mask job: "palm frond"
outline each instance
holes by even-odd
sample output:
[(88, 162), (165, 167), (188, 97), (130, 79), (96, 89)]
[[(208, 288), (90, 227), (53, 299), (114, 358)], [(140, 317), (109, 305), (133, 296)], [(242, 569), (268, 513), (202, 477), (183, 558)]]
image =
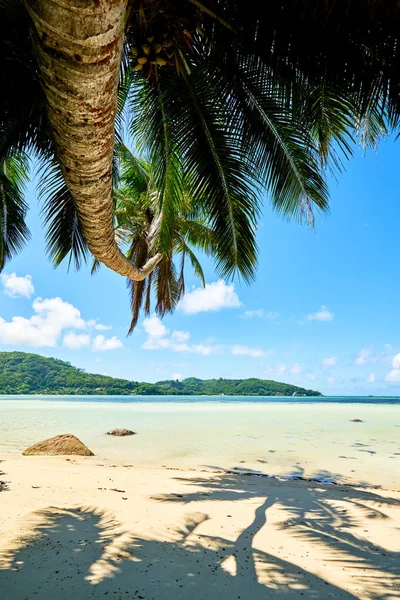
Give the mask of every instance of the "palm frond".
[[(184, 239), (180, 238), (177, 244), (177, 252), (181, 254), (182, 258), (188, 255), (193, 269), (194, 274), (199, 278), (204, 288), (206, 283), (203, 269), (199, 260), (193, 251)], [(183, 269), (181, 266), (181, 273), (180, 278), (182, 278)]]
[(30, 233), (25, 221), (28, 206), (24, 198), (27, 180), (29, 180), (29, 162), (26, 154), (22, 152), (13, 152), (4, 157), (0, 163), (0, 272), (4, 267), (6, 262), (18, 253), (30, 238)]
[[(164, 121), (169, 123), (170, 146), (179, 158), (184, 179), (181, 184), (182, 189), (188, 189), (195, 205), (199, 205), (209, 218), (218, 243), (216, 257), (217, 268), (222, 276), (230, 277), (237, 271), (247, 280), (253, 278), (256, 259), (255, 227), (258, 211), (257, 198), (247, 163), (241, 149), (241, 141), (221, 102), (220, 82), (204, 69), (198, 69), (178, 80), (169, 74), (160, 74), (159, 87), (163, 102)], [(156, 136), (161, 121), (157, 95), (148, 81), (137, 84), (132, 131), (145, 149)]]
[(47, 226), (46, 239), (47, 253), (53, 265), (57, 267), (68, 255), (68, 269), (72, 262), (78, 271), (83, 263), (86, 263), (89, 253), (83, 234), (81, 226), (71, 193), (65, 183), (59, 163), (54, 159), (50, 161), (45, 161), (40, 168), (39, 198), (43, 203), (41, 211), (43, 221)]
[[(173, 129), (175, 125), (171, 120), (166, 104), (167, 99), (158, 81), (153, 85), (144, 81), (136, 87), (131, 99), (131, 110), (133, 114), (137, 113), (139, 117), (132, 121), (131, 134), (138, 143), (140, 149), (146, 153), (152, 170), (152, 185), (157, 191), (158, 210), (157, 229), (152, 231), (152, 236), (157, 238), (160, 251), (166, 254), (170, 252), (173, 242), (176, 218), (180, 211), (184, 202), (182, 172), (179, 152), (176, 143)], [(146, 110), (146, 120), (142, 120)]]
[[(139, 317), (145, 294), (148, 283), (148, 280), (134, 281), (128, 279), (127, 284), (130, 291), (130, 297), (132, 318), (128, 333), (129, 336), (137, 324)], [(149, 251), (146, 236), (146, 232), (142, 232), (144, 233), (134, 239), (128, 252), (128, 258), (138, 266), (143, 266), (149, 257)]]
[(158, 316), (162, 317), (168, 312), (172, 312), (176, 307), (182, 295), (182, 285), (179, 284), (175, 266), (171, 255), (163, 258), (157, 266), (155, 271), (154, 280), (156, 302), (155, 311)]

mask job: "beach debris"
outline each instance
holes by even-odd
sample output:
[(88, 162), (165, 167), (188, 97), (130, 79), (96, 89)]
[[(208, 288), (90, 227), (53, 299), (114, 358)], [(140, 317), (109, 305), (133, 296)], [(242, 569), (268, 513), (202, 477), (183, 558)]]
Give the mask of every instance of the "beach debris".
[(356, 419), (352, 419), (351, 422), (360, 423), (365, 422), (361, 419), (357, 418)]
[(21, 454), (26, 455), (45, 455), (49, 456), (60, 455), (69, 455), (92, 456), (94, 455), (92, 451), (75, 436), (71, 434), (63, 434), (44, 440), (29, 447)]
[(127, 436), (134, 435), (137, 433), (133, 431), (128, 429), (114, 429), (107, 432), (107, 435), (120, 436)]
[(114, 491), (120, 493), (125, 493), (125, 490), (121, 490), (116, 488), (110, 488), (110, 491)]

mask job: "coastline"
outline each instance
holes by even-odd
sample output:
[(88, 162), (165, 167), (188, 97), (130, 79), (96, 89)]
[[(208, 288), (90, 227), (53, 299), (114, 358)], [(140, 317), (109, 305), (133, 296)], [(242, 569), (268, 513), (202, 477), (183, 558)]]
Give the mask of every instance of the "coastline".
[(400, 524), (400, 491), (365, 489), (306, 481), (284, 481), (272, 478), (241, 475), (222, 471), (161, 466), (143, 466), (92, 457), (32, 457), (8, 456), (0, 465), (1, 479), (6, 485), (0, 496), (2, 507), (0, 523), (0, 586), (6, 596), (14, 599), (62, 596), (67, 599), (96, 597), (184, 599), (223, 598), (322, 598), (396, 598), (400, 589), (398, 528)]

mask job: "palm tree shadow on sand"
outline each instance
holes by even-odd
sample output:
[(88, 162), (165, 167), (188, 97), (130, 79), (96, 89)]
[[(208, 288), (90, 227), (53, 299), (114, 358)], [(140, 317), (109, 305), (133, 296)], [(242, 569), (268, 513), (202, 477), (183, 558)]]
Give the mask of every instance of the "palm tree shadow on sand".
[[(35, 516), (39, 521), (30, 538), (20, 541), (18, 548), (0, 556), (0, 587), (5, 597), (15, 600), (59, 597), (65, 600), (83, 600), (87, 598), (114, 598), (171, 600), (236, 599), (246, 600), (279, 599), (297, 600), (301, 598), (324, 600), (330, 598), (349, 600), (357, 597), (288, 561), (254, 547), (254, 537), (267, 522), (268, 508), (278, 503), (291, 514), (285, 525), (295, 536), (302, 537), (331, 550), (331, 559), (335, 560), (335, 548), (346, 554), (346, 561), (356, 562), (364, 577), (368, 577), (368, 570), (379, 567), (387, 580), (387, 593), (382, 594), (382, 589), (370, 581), (368, 598), (391, 600), (396, 597), (396, 586), (399, 582), (400, 553), (387, 553), (382, 563), (382, 548), (372, 547), (350, 531), (356, 525), (350, 515), (334, 508), (332, 503), (339, 498), (362, 508), (370, 519), (387, 519), (382, 510), (367, 506), (366, 502), (378, 505), (398, 504), (398, 500), (383, 498), (369, 491), (344, 488), (344, 492), (333, 486), (307, 486), (308, 506), (306, 514), (298, 500), (299, 484), (293, 484), (288, 495), (288, 487), (266, 481), (265, 496), (260, 497), (260, 487), (255, 488), (251, 477), (221, 474), (212, 478), (202, 477), (179, 480), (192, 487), (187, 494), (160, 496), (155, 501), (188, 503), (192, 502), (249, 499), (260, 500), (252, 521), (233, 541), (217, 536), (208, 536), (201, 533), (201, 524), (209, 518), (204, 512), (187, 513), (182, 526), (170, 531), (168, 539), (138, 537), (122, 529), (111, 516), (92, 508), (61, 509), (52, 507)], [(268, 583), (259, 583), (259, 573), (266, 574)], [(227, 571), (226, 560), (235, 563), (235, 569)], [(312, 510), (313, 520), (306, 517)]]
[[(8, 484), (8, 482), (4, 480), (5, 472), (3, 471), (1, 467), (0, 468), (0, 492), (5, 491), (6, 491), (9, 489)], [(1, 459), (0, 461), (0, 466), (3, 461)]]

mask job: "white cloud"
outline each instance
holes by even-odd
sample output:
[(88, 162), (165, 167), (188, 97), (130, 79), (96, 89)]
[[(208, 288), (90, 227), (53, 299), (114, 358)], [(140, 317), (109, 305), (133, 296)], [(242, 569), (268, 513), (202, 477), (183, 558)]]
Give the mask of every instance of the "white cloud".
[(205, 355), (209, 355), (213, 353), (217, 353), (221, 351), (221, 347), (217, 345), (196, 344), (194, 345), (190, 345), (187, 347), (187, 351), (199, 354)]
[(306, 378), (310, 380), (315, 380), (318, 378), (313, 374), (310, 373), (306, 375)]
[(55, 347), (62, 332), (66, 329), (84, 329), (86, 324), (81, 317), (80, 311), (71, 304), (58, 297), (56, 298), (46, 299), (36, 298), (32, 306), (35, 314), (28, 319), (23, 317), (15, 316), (9, 323), (0, 318), (0, 343), (7, 344), (37, 347)]
[(183, 343), (188, 341), (190, 337), (190, 335), (188, 332), (180, 331), (173, 331), (171, 336), (174, 341), (179, 343)]
[(331, 356), (333, 357), (329, 357), (322, 360), (321, 364), (325, 367), (335, 366), (336, 365), (338, 361), (337, 357)]
[(167, 332), (167, 328), (165, 326), (157, 316), (153, 315), (150, 317), (143, 320), (143, 326), (147, 334), (151, 337), (161, 337), (165, 336)]
[(89, 327), (93, 327), (96, 330), (100, 331), (104, 331), (111, 330), (113, 326), (109, 325), (105, 325), (97, 322), (96, 320), (92, 319), (88, 321), (87, 324)]
[(394, 369), (400, 369), (400, 353), (396, 355), (395, 355), (392, 360), (392, 365)]
[(387, 382), (394, 383), (400, 383), (400, 369), (393, 369), (386, 375), (385, 379)]
[(273, 351), (264, 351), (259, 348), (253, 348), (241, 345), (235, 344), (231, 349), (231, 353), (234, 355), (248, 356), (257, 358), (258, 357), (265, 357), (273, 354)]
[(278, 364), (273, 367), (269, 367), (263, 370), (263, 372), (264, 376), (269, 377), (279, 377), (284, 375), (288, 370), (288, 369), (287, 365), (283, 364)]
[(179, 308), (186, 314), (196, 314), (200, 312), (213, 312), (218, 311), (224, 308), (233, 308), (240, 307), (241, 303), (238, 296), (234, 290), (234, 284), (226, 285), (222, 279), (218, 281), (210, 284), (206, 284), (204, 288), (197, 288), (185, 295), (179, 304)]
[(362, 348), (355, 360), (355, 364), (360, 366), (370, 362), (376, 362), (372, 355), (372, 350), (370, 349), (364, 348), (363, 350)]
[(306, 316), (306, 320), (311, 321), (315, 320), (318, 321), (325, 322), (332, 321), (334, 317), (334, 313), (331, 312), (326, 306), (322, 305), (320, 309), (317, 312), (309, 314)]
[(256, 309), (254, 310), (249, 310), (245, 311), (241, 317), (244, 318), (258, 318), (262, 319), (275, 320), (279, 317), (279, 313), (271, 311), (266, 312), (264, 309)]
[(333, 377), (328, 377), (327, 376), (326, 381), (329, 385), (333, 385), (335, 382), (335, 378)]
[(175, 380), (174, 381), (183, 379), (183, 377), (181, 373), (173, 373), (171, 376), (171, 380)]
[(291, 367), (290, 372), (293, 374), (300, 374), (303, 370), (299, 363), (296, 363)]
[(63, 345), (70, 349), (79, 349), (83, 347), (86, 347), (90, 345), (90, 336), (87, 334), (77, 334), (73, 332), (70, 332), (63, 336)]
[(392, 370), (386, 375), (385, 380), (392, 383), (400, 383), (400, 353), (399, 353), (393, 357), (392, 362)]
[(372, 383), (376, 381), (375, 380), (376, 378), (374, 373), (369, 374), (366, 380), (368, 383)]
[(123, 343), (115, 336), (106, 339), (104, 335), (99, 335), (94, 338), (92, 345), (92, 349), (95, 351), (105, 351), (117, 349), (123, 347)]
[[(361, 366), (367, 364), (383, 364), (392, 362), (393, 358), (393, 349), (391, 345), (385, 344), (385, 352), (374, 353), (372, 348), (365, 348), (361, 349), (355, 360), (355, 365)], [(400, 367), (400, 359), (399, 361), (399, 369)]]
[(221, 347), (216, 345), (208, 344), (189, 344), (190, 333), (182, 331), (173, 331), (170, 333), (157, 316), (153, 315), (143, 320), (143, 326), (148, 336), (147, 340), (142, 345), (142, 349), (149, 350), (168, 349), (177, 352), (183, 352), (200, 354), (205, 355), (221, 351)]
[(4, 274), (0, 275), (3, 285), (4, 289), (4, 293), (9, 296), (15, 298), (21, 297), (30, 298), (34, 291), (34, 287), (31, 275), (26, 275), (23, 277), (18, 277), (15, 272), (10, 274)]

